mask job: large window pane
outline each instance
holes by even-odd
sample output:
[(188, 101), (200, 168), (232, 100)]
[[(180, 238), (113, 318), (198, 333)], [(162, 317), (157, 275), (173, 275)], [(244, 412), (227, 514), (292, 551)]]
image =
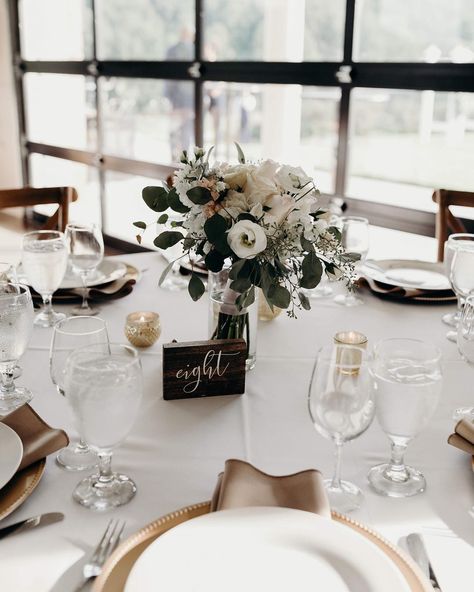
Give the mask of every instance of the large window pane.
[(19, 8), (22, 56), (27, 60), (82, 60), (92, 58), (92, 45), (93, 33), (91, 0), (20, 0)]
[[(95, 222), (100, 224), (101, 218), (100, 198), (98, 172), (97, 170), (86, 165), (66, 160), (38, 154), (31, 154), (30, 159), (31, 186), (39, 187), (72, 186), (78, 191), (78, 200), (70, 205), (69, 220), (79, 222)], [(43, 206), (37, 209), (49, 215), (54, 210), (54, 206)]]
[(165, 0), (96, 0), (98, 35), (97, 42), (99, 59), (124, 60), (182, 60), (186, 61), (194, 59), (194, 23), (195, 13), (194, 0), (181, 0), (174, 2)]
[(208, 60), (303, 61), (337, 61), (342, 60), (345, 0), (264, 0), (207, 0), (205, 4), (205, 33), (204, 58)]
[(100, 80), (100, 96), (102, 108), (104, 131), (104, 153), (145, 161), (166, 163), (178, 161), (180, 152), (194, 145), (194, 86), (193, 82), (134, 79), (128, 78), (110, 78)]
[(316, 179), (318, 187), (324, 192), (333, 192), (336, 158), (338, 122), (338, 113), (340, 94), (339, 89), (315, 87), (304, 87), (297, 85), (262, 85), (227, 83), (205, 83), (205, 145), (215, 145), (215, 155), (217, 159), (234, 161), (236, 157), (234, 141), (238, 141), (249, 159), (271, 158), (281, 162), (301, 166)]
[[(136, 244), (137, 228), (133, 226), (133, 222), (140, 220), (150, 224), (156, 223), (157, 215), (147, 207), (141, 196), (143, 187), (150, 185), (160, 185), (160, 180), (125, 174), (112, 171), (108, 171), (106, 175), (105, 198), (105, 213), (104, 230), (110, 235)], [(153, 248), (153, 241), (157, 234), (155, 224), (144, 233), (142, 245)]]
[(28, 139), (32, 141), (74, 148), (96, 150), (95, 82), (92, 78), (72, 75), (27, 73), (24, 79)]
[(352, 94), (349, 180), (347, 192), (350, 196), (417, 209), (435, 210), (430, 197), (434, 188), (445, 188), (471, 190), (474, 186), (474, 168), (471, 163), (474, 152), (474, 94), (426, 91), (416, 91), (373, 89), (355, 89)]
[(474, 3), (470, 0), (364, 0), (356, 3), (357, 10), (354, 43), (354, 56), (357, 61), (444, 62), (474, 62)]

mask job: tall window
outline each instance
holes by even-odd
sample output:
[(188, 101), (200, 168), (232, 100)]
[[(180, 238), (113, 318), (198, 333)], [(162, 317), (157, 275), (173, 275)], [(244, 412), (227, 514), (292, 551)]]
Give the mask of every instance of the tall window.
[(141, 187), (167, 177), (182, 150), (197, 144), (214, 145), (217, 159), (234, 159), (233, 142), (238, 140), (250, 160), (268, 157), (303, 166), (325, 194), (344, 196), (354, 211), (368, 213), (375, 223), (427, 234), (433, 232), (433, 187), (474, 190), (474, 3), (470, 0), (133, 0), (10, 0), (11, 16), (24, 154), (24, 181), (34, 185), (76, 185), (80, 197), (71, 214), (76, 219), (93, 217), (102, 223), (106, 234), (133, 242), (132, 220), (139, 217)]

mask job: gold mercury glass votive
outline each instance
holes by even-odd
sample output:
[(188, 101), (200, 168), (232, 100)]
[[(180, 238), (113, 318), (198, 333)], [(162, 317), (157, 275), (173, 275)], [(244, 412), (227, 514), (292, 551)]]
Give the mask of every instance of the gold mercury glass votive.
[(160, 318), (158, 314), (153, 312), (133, 312), (128, 315), (126, 319), (125, 330), (125, 334), (129, 342), (136, 347), (149, 347), (155, 343), (159, 338), (161, 334)]
[(283, 309), (273, 306), (273, 312), (271, 308), (268, 304), (263, 293), (259, 287), (258, 292), (258, 316), (259, 320), (264, 321), (270, 321), (274, 319), (281, 314), (282, 310)]
[(358, 374), (363, 355), (361, 350), (366, 350), (368, 339), (364, 334), (356, 331), (345, 331), (343, 332), (339, 332), (334, 335), (334, 342), (336, 346), (336, 359), (337, 363), (346, 368), (342, 373), (347, 374)]

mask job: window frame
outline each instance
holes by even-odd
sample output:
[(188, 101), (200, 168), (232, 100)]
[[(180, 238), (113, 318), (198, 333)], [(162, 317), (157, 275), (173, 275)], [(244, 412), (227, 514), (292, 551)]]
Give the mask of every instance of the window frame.
[[(111, 170), (163, 180), (175, 167), (170, 163), (151, 163), (104, 154), (102, 136), (103, 129), (97, 81), (102, 77), (114, 76), (131, 78), (174, 79), (194, 82), (195, 124), (196, 144), (203, 145), (203, 86), (206, 81), (214, 81), (269, 84), (293, 84), (335, 87), (341, 90), (339, 113), (335, 190), (333, 195), (344, 199), (352, 213), (363, 214), (370, 212), (371, 222), (377, 225), (430, 236), (434, 235), (435, 222), (434, 213), (347, 197), (345, 193), (349, 159), (349, 124), (352, 89), (363, 87), (368, 88), (465, 92), (474, 92), (474, 64), (430, 63), (353, 62), (353, 46), (356, 0), (346, 0), (343, 57), (341, 62), (287, 62), (225, 61), (208, 62), (203, 59), (203, 25), (205, 0), (195, 0), (195, 53), (193, 61), (118, 61), (97, 59), (97, 35), (96, 0), (91, 0), (93, 23), (92, 47), (93, 59), (83, 61), (28, 61), (22, 59), (19, 25), (19, 0), (8, 0), (9, 5), (12, 51), (17, 99), (23, 180), (24, 184), (30, 183), (29, 155), (35, 153), (79, 162), (98, 168), (102, 218), (107, 236), (107, 214), (105, 210), (105, 171)], [(63, 147), (29, 141), (26, 123), (23, 76), (31, 72), (89, 76), (95, 79), (95, 105), (97, 113), (97, 143), (95, 151), (75, 150)]]

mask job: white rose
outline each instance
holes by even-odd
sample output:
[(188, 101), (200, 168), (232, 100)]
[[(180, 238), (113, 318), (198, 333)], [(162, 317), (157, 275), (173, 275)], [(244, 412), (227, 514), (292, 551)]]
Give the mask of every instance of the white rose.
[(296, 206), (295, 200), (290, 195), (272, 195), (266, 200), (264, 204), (266, 208), (270, 208), (265, 216), (265, 221), (281, 224), (289, 214)]
[(299, 167), (292, 167), (288, 165), (282, 165), (278, 171), (276, 178), (277, 183), (281, 186), (283, 190), (292, 193), (297, 193), (297, 190), (302, 187), (307, 185), (312, 179)]
[(247, 201), (246, 195), (240, 192), (233, 190), (229, 190), (224, 201), (223, 200), (222, 205), (227, 211), (232, 210), (233, 212), (237, 212), (237, 214), (249, 211), (249, 205)]
[(245, 192), (248, 198), (250, 205), (254, 205), (258, 203), (265, 204), (266, 200), (270, 198), (274, 195), (279, 195), (280, 193), (275, 181), (276, 173), (279, 164), (271, 160), (266, 160), (259, 167), (251, 170), (247, 177), (247, 181), (245, 187)]
[(248, 175), (256, 168), (252, 165), (239, 165), (232, 167), (226, 171), (223, 178), (225, 183), (232, 189), (244, 189), (246, 185)]
[(229, 245), (232, 250), (239, 258), (252, 259), (259, 253), (265, 250), (267, 243), (267, 238), (263, 229), (257, 224), (249, 220), (241, 220), (232, 227), (228, 233), (227, 240)]

